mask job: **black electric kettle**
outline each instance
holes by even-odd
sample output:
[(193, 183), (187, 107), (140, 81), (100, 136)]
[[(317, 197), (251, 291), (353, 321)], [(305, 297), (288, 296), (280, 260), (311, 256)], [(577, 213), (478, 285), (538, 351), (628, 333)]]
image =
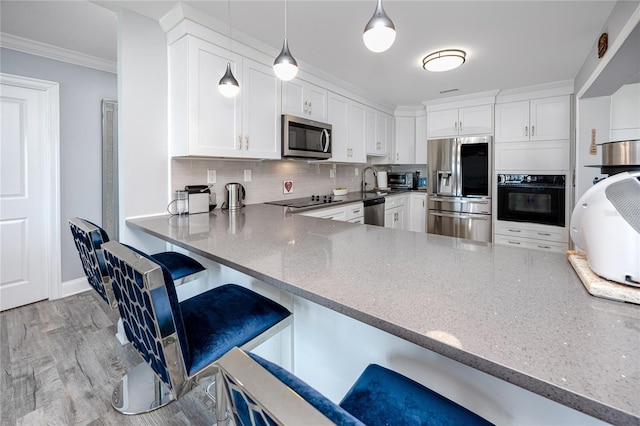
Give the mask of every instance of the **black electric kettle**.
[(225, 201), (221, 207), (222, 209), (235, 210), (241, 209), (245, 205), (241, 202), (245, 199), (246, 194), (245, 189), (242, 184), (238, 183), (227, 183), (225, 186), (226, 195), (225, 197)]

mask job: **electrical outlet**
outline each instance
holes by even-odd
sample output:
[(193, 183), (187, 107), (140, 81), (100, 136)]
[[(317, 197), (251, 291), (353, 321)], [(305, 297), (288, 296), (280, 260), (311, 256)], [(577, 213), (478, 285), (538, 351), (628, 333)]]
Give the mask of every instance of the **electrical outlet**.
[(216, 170), (212, 170), (210, 169), (208, 170), (207, 171), (207, 184), (215, 184), (216, 182)]
[(331, 168), (333, 169), (329, 169), (330, 173), (330, 178), (335, 178), (335, 169)]
[(246, 170), (244, 170), (244, 181), (247, 182), (251, 181), (252, 179), (252, 170), (250, 169)]
[(357, 167), (356, 166), (354, 170), (355, 176), (359, 176), (359, 168)]

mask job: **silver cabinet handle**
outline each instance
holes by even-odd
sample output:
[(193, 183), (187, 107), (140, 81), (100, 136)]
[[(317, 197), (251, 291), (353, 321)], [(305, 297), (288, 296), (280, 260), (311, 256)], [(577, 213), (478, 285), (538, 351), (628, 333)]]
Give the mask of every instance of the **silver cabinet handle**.
[(545, 249), (551, 249), (551, 247), (550, 246), (542, 245), (538, 245), (538, 248)]
[(522, 230), (512, 229), (507, 230), (510, 232), (518, 233), (522, 232), (520, 231)]
[(308, 102), (306, 101), (304, 101), (304, 105), (303, 110), (304, 113), (309, 113), (308, 104)]
[(528, 136), (528, 126), (525, 126), (525, 136)]
[(458, 122), (454, 122), (454, 128), (457, 132), (458, 128)]
[(532, 125), (531, 128), (531, 136), (534, 136), (535, 134), (535, 126)]
[(249, 142), (249, 137), (247, 136), (245, 136), (245, 150), (246, 150), (250, 149), (248, 148)]
[(462, 130), (463, 125), (462, 127), (462, 121), (460, 121), (459, 124), (459, 130)]
[(549, 233), (538, 232), (538, 235), (545, 236), (551, 236), (551, 234)]
[(355, 210), (353, 210), (352, 213), (355, 214), (359, 213), (361, 210), (359, 209)]
[(519, 245), (522, 243), (515, 241), (508, 241), (509, 244)]
[(238, 148), (236, 149), (241, 150), (242, 148), (242, 135), (238, 135)]

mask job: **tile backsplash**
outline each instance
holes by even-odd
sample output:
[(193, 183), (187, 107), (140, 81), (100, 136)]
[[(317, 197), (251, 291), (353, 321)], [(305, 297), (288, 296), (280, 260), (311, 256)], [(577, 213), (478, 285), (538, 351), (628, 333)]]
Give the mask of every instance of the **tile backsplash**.
[[(224, 200), (226, 183), (237, 182), (242, 184), (246, 191), (245, 204), (253, 204), (289, 198), (296, 198), (319, 194), (330, 194), (335, 187), (345, 187), (352, 191), (359, 191), (361, 186), (362, 172), (367, 165), (339, 164), (290, 160), (272, 161), (243, 161), (223, 159), (171, 159), (171, 168), (172, 190), (182, 189), (187, 185), (207, 185), (208, 170), (216, 170), (216, 182), (211, 189), (215, 196), (218, 208)], [(283, 188), (285, 181), (293, 181), (293, 193), (285, 194)], [(369, 184), (375, 184), (374, 175), (368, 172), (366, 177)], [(250, 170), (251, 181), (244, 182), (245, 170)], [(376, 166), (377, 170), (392, 170), (391, 166)], [(426, 167), (422, 165), (414, 170), (422, 170)]]

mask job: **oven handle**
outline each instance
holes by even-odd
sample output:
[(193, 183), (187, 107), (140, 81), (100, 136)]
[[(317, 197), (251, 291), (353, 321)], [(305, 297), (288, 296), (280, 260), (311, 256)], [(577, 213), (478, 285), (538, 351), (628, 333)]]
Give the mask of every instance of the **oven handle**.
[(430, 215), (437, 216), (454, 218), (463, 219), (470, 219), (487, 221), (489, 219), (488, 215), (475, 214), (455, 213), (450, 213), (430, 211), (429, 212)]

